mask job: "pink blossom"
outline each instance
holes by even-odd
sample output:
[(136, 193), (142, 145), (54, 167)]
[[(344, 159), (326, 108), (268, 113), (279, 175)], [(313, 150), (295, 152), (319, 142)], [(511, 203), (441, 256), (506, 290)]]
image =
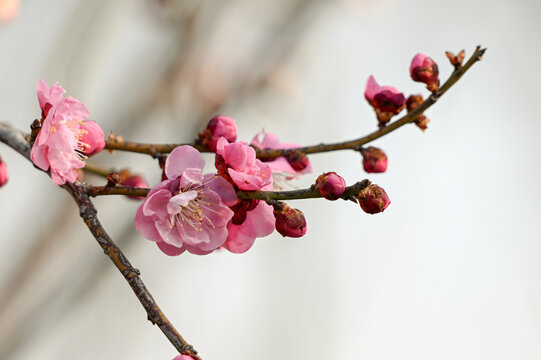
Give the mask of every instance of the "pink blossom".
[(17, 14), (19, 10), (19, 1), (17, 0), (0, 0), (0, 22), (8, 22), (12, 20)]
[(167, 255), (176, 256), (187, 250), (191, 253), (202, 255), (210, 253), (222, 245), (226, 240), (228, 234), (227, 225), (233, 215), (233, 211), (227, 207), (236, 203), (237, 197), (233, 187), (224, 179), (211, 174), (203, 175), (204, 160), (199, 152), (191, 146), (181, 146), (174, 149), (166, 160), (165, 169), (167, 180), (161, 182), (150, 191), (145, 200), (138, 209), (135, 219), (135, 227), (146, 238), (157, 243), (158, 247)]
[(31, 153), (33, 163), (44, 171), (50, 170), (52, 180), (58, 185), (62, 185), (66, 182), (74, 182), (77, 178), (77, 169), (84, 167), (85, 163), (84, 149), (85, 145), (81, 140), (84, 133), (83, 122), (90, 115), (84, 104), (71, 97), (63, 98), (64, 89), (55, 83), (50, 89), (44, 80), (40, 79), (37, 88), (38, 101), (42, 110), (42, 126), (35, 140)]
[(229, 117), (219, 115), (211, 119), (208, 124), (204, 132), (199, 133), (199, 138), (202, 144), (208, 147), (211, 151), (216, 152), (216, 146), (219, 138), (223, 136), (230, 142), (235, 142), (237, 138), (237, 128), (234, 119)]
[(391, 118), (393, 116), (399, 113), (405, 106), (406, 101), (404, 95), (395, 88), (390, 86), (380, 86), (371, 74), (367, 81), (365, 91), (365, 98), (374, 109), (376, 112), (380, 126), (384, 126)]
[(6, 164), (2, 159), (0, 156), (0, 187), (4, 186), (7, 182), (9, 178), (9, 174), (7, 165)]
[(410, 68), (410, 73), (411, 77), (414, 81), (421, 82), (425, 83), (430, 91), (437, 91), (439, 87), (439, 73), (437, 65), (431, 58), (423, 54), (419, 53), (413, 58)]
[(95, 121), (89, 120), (85, 120), (82, 125), (83, 134), (81, 140), (83, 147), (83, 151), (86, 156), (92, 156), (102, 151), (105, 147), (105, 136), (103, 131), (99, 125)]
[[(293, 159), (288, 159), (285, 157), (279, 157), (271, 161), (266, 161), (266, 163), (270, 165), (273, 174), (278, 174), (283, 173), (287, 174), (286, 178), (288, 179), (297, 178), (304, 174), (310, 173), (313, 171), (311, 163), (310, 163), (305, 156), (302, 160), (307, 159), (303, 162), (303, 166), (296, 166), (300, 161), (292, 161)], [(260, 149), (292, 149), (299, 148), (300, 145), (293, 143), (280, 142), (277, 136), (273, 133), (259, 132), (252, 140), (250, 144)], [(262, 139), (260, 140), (261, 135)]]
[[(270, 166), (256, 159), (255, 150), (246, 144), (241, 142), (229, 144), (227, 140), (223, 137), (218, 140), (217, 147), (216, 164), (219, 174), (239, 189), (252, 191), (257, 190), (271, 190), (273, 182)], [(223, 247), (234, 253), (242, 253), (250, 249), (256, 238), (266, 236), (274, 231), (273, 207), (260, 200), (240, 200), (231, 207), (235, 214), (227, 226), (229, 234)]]

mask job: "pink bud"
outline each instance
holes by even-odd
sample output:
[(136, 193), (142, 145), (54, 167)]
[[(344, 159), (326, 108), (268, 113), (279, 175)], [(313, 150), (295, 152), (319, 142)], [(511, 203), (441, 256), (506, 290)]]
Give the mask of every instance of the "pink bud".
[(439, 81), (438, 76), (439, 74), (437, 65), (431, 58), (419, 53), (413, 58), (410, 68), (410, 73), (411, 77), (414, 81), (421, 82), (425, 83), (430, 91), (434, 92), (439, 89)]
[(315, 183), (315, 187), (323, 197), (329, 200), (336, 200), (341, 197), (344, 193), (346, 188), (346, 183), (344, 179), (340, 176), (334, 172), (329, 172), (321, 175), (317, 178)]
[(383, 150), (375, 147), (369, 147), (360, 151), (363, 157), (363, 166), (365, 171), (369, 173), (381, 173), (386, 171), (388, 163), (387, 157)]
[(367, 187), (361, 191), (357, 198), (361, 207), (366, 213), (373, 214), (379, 213), (384, 211), (390, 204), (390, 200), (387, 194), (384, 189), (374, 184), (372, 184)]
[(192, 356), (186, 355), (179, 355), (172, 360), (195, 360)]
[(288, 162), (292, 168), (296, 171), (301, 171), (305, 169), (309, 164), (310, 163), (308, 158), (306, 154), (300, 151), (296, 150), (292, 150), (288, 152), (286, 157)]
[(216, 147), (218, 139), (223, 136), (231, 143), (235, 142), (237, 138), (237, 128), (234, 119), (229, 117), (219, 115), (211, 119), (208, 124), (204, 132), (199, 133), (199, 138), (202, 144), (208, 147), (211, 151), (216, 152)]
[(0, 157), (0, 187), (4, 186), (7, 182), (9, 178), (9, 174), (7, 165), (6, 164)]
[(390, 121), (391, 117), (401, 112), (405, 106), (405, 96), (395, 88), (390, 86), (380, 86), (376, 81), (372, 74), (367, 81), (365, 91), (365, 98), (374, 109), (376, 113), (380, 127), (385, 126), (386, 123)]
[(81, 141), (83, 145), (83, 151), (85, 155), (90, 156), (94, 155), (100, 152), (104, 149), (105, 145), (105, 136), (103, 131), (99, 125), (95, 121), (89, 120), (83, 121), (83, 126), (81, 127), (84, 132), (81, 138)]
[(282, 236), (286, 237), (301, 237), (305, 234), (307, 230), (306, 221), (303, 214), (300, 210), (291, 208), (287, 205), (283, 204), (280, 210), (275, 207), (274, 214), (276, 220), (275, 225), (276, 229)]
[[(144, 188), (148, 188), (149, 186), (141, 175), (132, 175), (129, 170), (123, 170), (119, 171), (120, 182), (119, 180), (120, 185), (132, 187)], [(128, 195), (127, 197), (134, 200), (142, 200), (146, 198), (144, 197), (134, 196)]]

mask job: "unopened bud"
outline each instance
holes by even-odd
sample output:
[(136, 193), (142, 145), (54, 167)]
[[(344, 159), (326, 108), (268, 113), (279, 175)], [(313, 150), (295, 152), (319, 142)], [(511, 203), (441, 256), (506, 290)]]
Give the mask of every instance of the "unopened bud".
[(466, 51), (462, 50), (456, 55), (454, 53), (446, 51), (445, 53), (447, 57), (453, 66), (458, 69), (459, 68), (462, 66), (463, 61), (465, 57), (465, 52)]
[[(125, 186), (143, 188), (148, 188), (149, 186), (141, 175), (132, 175), (130, 171), (126, 169), (124, 169), (119, 172), (120, 179), (119, 184)], [(127, 195), (128, 198), (135, 200), (141, 200), (146, 197)]]
[[(407, 109), (408, 113), (409, 113), (414, 110), (420, 105), (423, 103), (423, 99), (422, 95), (412, 95), (410, 96), (409, 96), (406, 102)], [(427, 118), (422, 114), (421, 113), (415, 121), (415, 123), (422, 131), (426, 130), (427, 126), (427, 124), (431, 121)]]
[(301, 237), (305, 234), (307, 230), (306, 221), (303, 214), (300, 210), (291, 208), (283, 203), (281, 206), (275, 206), (274, 215), (276, 220), (275, 225), (276, 230), (284, 237)]
[(379, 213), (384, 211), (390, 204), (390, 200), (387, 194), (384, 189), (375, 184), (372, 184), (367, 187), (361, 191), (357, 198), (361, 207), (366, 213), (373, 214)]
[(315, 183), (315, 187), (323, 197), (329, 200), (336, 200), (341, 197), (344, 193), (346, 189), (346, 183), (344, 179), (340, 176), (334, 172), (329, 172), (321, 175), (317, 178)]
[(216, 152), (216, 147), (218, 139), (223, 136), (231, 143), (235, 142), (237, 138), (237, 128), (234, 119), (229, 117), (223, 116), (216, 116), (210, 120), (206, 128), (203, 132), (199, 133), (199, 138), (202, 144), (208, 147), (211, 151)]
[(287, 154), (286, 158), (293, 169), (297, 171), (300, 171), (306, 168), (309, 164), (309, 160), (306, 154), (300, 151), (296, 150), (290, 150)]
[(431, 58), (419, 53), (413, 58), (410, 68), (410, 72), (411, 78), (415, 81), (424, 83), (427, 85), (427, 89), (432, 92), (436, 92), (439, 88), (439, 79), (438, 77), (439, 73), (437, 65)]
[(83, 134), (81, 138), (81, 142), (83, 145), (83, 151), (86, 156), (91, 156), (96, 154), (102, 151), (105, 147), (105, 136), (103, 131), (99, 125), (94, 121), (88, 120), (83, 122), (81, 129), (83, 130)]
[(4, 186), (7, 182), (9, 178), (9, 174), (7, 165), (6, 164), (2, 159), (0, 156), (0, 187)]
[(386, 171), (388, 163), (387, 157), (384, 151), (378, 148), (374, 147), (370, 147), (361, 150), (361, 154), (363, 157), (363, 166), (364, 170), (368, 173), (381, 173)]
[(118, 173), (111, 173), (107, 175), (107, 182), (106, 186), (109, 187), (113, 187), (120, 183), (120, 177)]

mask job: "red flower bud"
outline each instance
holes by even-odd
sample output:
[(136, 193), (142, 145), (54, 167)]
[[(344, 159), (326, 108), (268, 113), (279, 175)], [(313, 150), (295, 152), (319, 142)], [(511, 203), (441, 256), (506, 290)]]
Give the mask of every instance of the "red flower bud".
[(287, 205), (283, 204), (280, 209), (280, 206), (276, 206), (274, 211), (274, 215), (276, 220), (275, 225), (276, 229), (282, 236), (286, 237), (301, 237), (305, 234), (307, 230), (306, 221), (303, 214), (300, 210), (291, 208)]
[(361, 153), (363, 157), (363, 164), (364, 170), (368, 173), (381, 173), (386, 171), (388, 163), (387, 157), (383, 150), (375, 147), (369, 147), (366, 149), (362, 149)]
[(306, 154), (300, 151), (296, 150), (290, 150), (287, 154), (286, 158), (291, 166), (295, 171), (300, 171), (306, 168), (309, 164), (309, 160)]
[(439, 81), (438, 77), (439, 73), (437, 65), (431, 58), (419, 53), (413, 58), (410, 68), (410, 73), (411, 77), (414, 81), (421, 82), (425, 83), (429, 91), (436, 92), (439, 88)]
[(102, 151), (105, 147), (105, 136), (103, 131), (99, 125), (94, 121), (88, 120), (83, 122), (83, 126), (81, 128), (84, 132), (81, 138), (81, 142), (83, 145), (83, 151), (86, 156), (91, 156), (96, 154)]
[(4, 163), (1, 157), (0, 158), (0, 187), (4, 186), (7, 182), (9, 178), (9, 175), (8, 168), (5, 162)]
[(379, 213), (384, 211), (390, 204), (390, 200), (387, 194), (384, 189), (374, 184), (372, 184), (367, 187), (361, 191), (357, 198), (361, 207), (366, 213), (373, 214)]
[[(143, 188), (148, 188), (149, 186), (141, 175), (132, 175), (129, 170), (124, 169), (119, 172), (120, 181), (119, 184), (125, 186)], [(146, 197), (135, 196), (128, 195), (127, 197), (134, 200), (142, 200)]]
[[(420, 105), (423, 103), (423, 99), (422, 95), (410, 95), (406, 101), (406, 105), (408, 113), (409, 113), (414, 110)], [(427, 118), (422, 114), (415, 120), (415, 124), (423, 131), (425, 131), (430, 120)]]
[(216, 152), (216, 147), (218, 139), (223, 136), (231, 143), (235, 142), (237, 138), (237, 128), (234, 119), (229, 117), (223, 116), (216, 116), (210, 120), (204, 132), (199, 133), (199, 138), (202, 144), (208, 147), (211, 151)]
[(344, 193), (346, 189), (346, 183), (344, 179), (340, 176), (334, 172), (329, 172), (321, 175), (317, 178), (315, 183), (315, 187), (323, 197), (329, 200), (336, 200), (341, 197)]

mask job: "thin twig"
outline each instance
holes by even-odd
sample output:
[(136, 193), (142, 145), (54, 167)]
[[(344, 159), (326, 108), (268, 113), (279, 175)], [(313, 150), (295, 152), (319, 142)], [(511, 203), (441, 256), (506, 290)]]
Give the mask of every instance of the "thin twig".
[[(143, 306), (147, 313), (148, 320), (157, 325), (173, 345), (181, 354), (190, 355), (196, 359), (200, 359), (196, 352), (190, 344), (188, 344), (170, 322), (156, 303), (151, 294), (142, 281), (139, 271), (133, 267), (120, 249), (108, 235), (103, 227), (97, 217), (97, 212), (88, 195), (88, 186), (84, 184), (74, 183), (66, 183), (62, 187), (70, 193), (79, 207), (81, 216), (98, 243), (124, 277)], [(24, 156), (27, 160), (31, 161), (30, 154), (31, 148), (28, 140), (28, 136), (22, 132), (0, 123), (0, 142), (3, 142)]]
[[(393, 131), (406, 124), (414, 122), (426, 110), (431, 106), (461, 78), (469, 69), (473, 64), (480, 60), (486, 49), (478, 46), (465, 65), (454, 70), (446, 82), (440, 88), (436, 93), (431, 95), (421, 104), (417, 108), (401, 118), (374, 132), (363, 137), (349, 141), (327, 144), (319, 144), (297, 148), (297, 150), (306, 154), (310, 154), (340, 150), (355, 150), (366, 144), (375, 140)], [(183, 145), (191, 145), (201, 152), (210, 152), (210, 150), (196, 141), (191, 144), (153, 144), (130, 142), (122, 140), (106, 140), (106, 148), (112, 150), (121, 150), (148, 154), (154, 157), (171, 152), (175, 147)], [(286, 154), (291, 149), (256, 149), (256, 154), (259, 159), (272, 159)]]

